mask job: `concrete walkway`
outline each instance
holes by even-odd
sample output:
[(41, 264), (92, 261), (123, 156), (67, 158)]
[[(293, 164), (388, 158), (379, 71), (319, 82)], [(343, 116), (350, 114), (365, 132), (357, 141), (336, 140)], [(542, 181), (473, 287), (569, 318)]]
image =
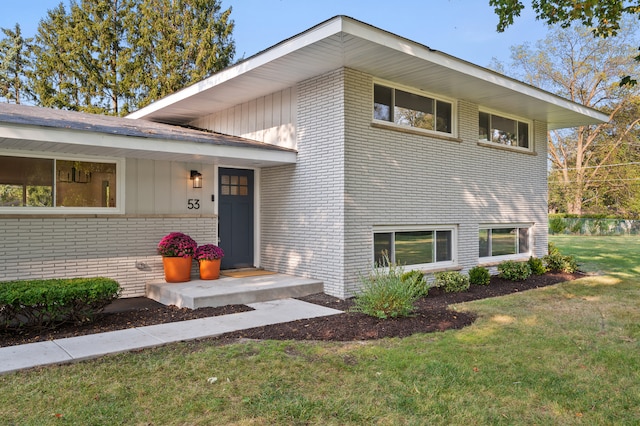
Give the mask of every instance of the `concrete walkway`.
[(67, 363), (99, 357), (105, 355), (164, 345), (169, 343), (217, 336), (228, 332), (303, 319), (339, 314), (341, 311), (293, 299), (282, 299), (272, 301), (247, 304), (253, 311), (232, 314), (128, 329), (115, 331), (0, 348), (0, 374), (40, 366), (63, 363)]

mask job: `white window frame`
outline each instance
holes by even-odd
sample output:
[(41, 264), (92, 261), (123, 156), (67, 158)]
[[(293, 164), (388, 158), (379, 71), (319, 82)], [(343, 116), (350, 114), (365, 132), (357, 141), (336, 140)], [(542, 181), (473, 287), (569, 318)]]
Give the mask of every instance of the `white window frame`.
[[(457, 266), (457, 262), (458, 252), (457, 248), (458, 242), (458, 227), (455, 225), (423, 225), (419, 226), (374, 226), (372, 234), (372, 244), (374, 244), (375, 238), (375, 234), (380, 233), (393, 233), (392, 242), (392, 250), (395, 250), (395, 233), (400, 232), (429, 231), (451, 231), (451, 260), (447, 261), (433, 262), (429, 263), (400, 265), (407, 270), (416, 269), (425, 271), (453, 267)], [(375, 256), (375, 248), (372, 246), (373, 259), (374, 265), (376, 261)], [(395, 253), (390, 253), (390, 260), (395, 262)]]
[[(488, 139), (480, 139), (478, 136), (478, 141), (481, 143), (503, 148), (526, 152), (533, 152), (534, 148), (533, 130), (533, 121), (525, 118), (505, 113), (495, 110), (483, 108), (479, 108), (478, 115), (478, 119), (480, 113), (484, 113), (524, 123), (528, 124), (528, 147), (524, 147), (509, 145), (498, 143)], [(479, 132), (479, 126), (478, 128), (478, 134)]]
[[(371, 95), (371, 116), (372, 122), (388, 127), (404, 130), (410, 129), (412, 131), (423, 133), (427, 135), (440, 135), (450, 138), (457, 137), (457, 101), (454, 99), (438, 95), (428, 92), (379, 79), (373, 79)], [(375, 100), (374, 96), (375, 90), (375, 85), (379, 85), (387, 87), (393, 90), (400, 90), (420, 96), (451, 104), (451, 133), (397, 124), (393, 121), (380, 120), (374, 118), (374, 108)], [(391, 97), (395, 100), (395, 95)], [(395, 104), (391, 107), (395, 108)]]
[[(125, 210), (125, 185), (124, 181), (125, 171), (125, 159), (112, 157), (97, 157), (77, 156), (65, 154), (59, 155), (52, 153), (25, 152), (19, 151), (8, 150), (6, 151), (0, 151), (0, 156), (11, 157), (33, 158), (54, 160), (54, 171), (57, 160), (66, 161), (79, 161), (99, 163), (111, 163), (116, 164), (116, 207), (27, 207), (0, 207), (0, 215), (19, 214), (31, 214), (35, 215), (46, 214), (79, 214), (124, 214)], [(53, 190), (55, 194), (55, 179)]]
[[(518, 260), (527, 259), (532, 255), (533, 237), (532, 231), (533, 227), (533, 223), (510, 223), (508, 224), (480, 224), (478, 231), (478, 243), (479, 245), (480, 231), (484, 230), (507, 229), (517, 228), (517, 230), (526, 228), (528, 231), (528, 251), (525, 253), (518, 253), (506, 255), (495, 256), (479, 257), (479, 262), (481, 263), (496, 262), (508, 260)], [(519, 231), (517, 234), (516, 247), (519, 247)], [(479, 252), (479, 246), (478, 248), (478, 254)]]

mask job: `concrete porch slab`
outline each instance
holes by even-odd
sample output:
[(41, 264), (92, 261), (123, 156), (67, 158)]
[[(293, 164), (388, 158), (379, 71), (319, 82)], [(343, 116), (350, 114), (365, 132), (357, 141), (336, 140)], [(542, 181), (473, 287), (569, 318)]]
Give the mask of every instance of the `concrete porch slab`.
[(321, 281), (282, 274), (273, 274), (239, 278), (225, 277), (215, 280), (194, 280), (183, 283), (168, 283), (162, 280), (147, 283), (146, 296), (163, 304), (194, 309), (205, 307), (213, 307), (234, 304), (248, 304), (303, 296), (323, 292), (323, 282)]

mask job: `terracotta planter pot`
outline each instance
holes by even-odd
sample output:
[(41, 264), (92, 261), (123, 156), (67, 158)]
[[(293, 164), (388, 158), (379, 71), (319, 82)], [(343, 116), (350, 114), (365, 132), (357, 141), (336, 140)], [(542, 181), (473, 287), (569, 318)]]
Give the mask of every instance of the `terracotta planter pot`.
[(191, 257), (186, 258), (178, 257), (163, 257), (163, 263), (165, 276), (165, 280), (170, 283), (174, 283), (190, 281), (192, 261)]
[(199, 262), (200, 278), (203, 280), (214, 280), (219, 278), (221, 259), (215, 259), (211, 260), (200, 260)]

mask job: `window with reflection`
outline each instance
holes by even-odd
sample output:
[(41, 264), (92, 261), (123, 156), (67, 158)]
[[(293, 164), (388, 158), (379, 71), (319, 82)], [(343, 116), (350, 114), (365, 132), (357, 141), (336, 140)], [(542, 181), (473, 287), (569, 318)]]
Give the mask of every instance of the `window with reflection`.
[(400, 265), (419, 265), (453, 261), (453, 231), (449, 229), (421, 229), (417, 230), (379, 231), (374, 232), (374, 263), (379, 266), (387, 266), (387, 260)]
[(523, 254), (530, 254), (530, 243), (529, 245), (530, 236), (529, 227), (524, 227), (506, 226), (504, 227), (482, 228), (479, 231), (479, 258), (487, 257), (504, 256)]
[(374, 98), (373, 119), (390, 122), (398, 125), (452, 134), (452, 103), (406, 91), (378, 84), (374, 84)]
[(117, 194), (116, 177), (117, 167), (116, 163), (67, 160), (58, 159), (9, 156), (0, 156), (0, 208), (29, 207), (99, 207), (112, 208), (116, 207)]
[(508, 146), (524, 148), (529, 148), (529, 123), (481, 111), (479, 114), (479, 141), (486, 141)]

